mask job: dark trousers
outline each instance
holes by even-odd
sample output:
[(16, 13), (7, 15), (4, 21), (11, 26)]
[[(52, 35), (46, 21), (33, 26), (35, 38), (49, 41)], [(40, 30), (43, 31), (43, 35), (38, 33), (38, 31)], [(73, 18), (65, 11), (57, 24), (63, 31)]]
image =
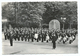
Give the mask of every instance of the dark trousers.
[(22, 35), (21, 39), (23, 42), (24, 39)]
[(29, 43), (30, 39), (28, 36), (28, 41)]
[(14, 36), (14, 40), (16, 41), (16, 36)]
[(46, 42), (48, 43), (48, 39)]
[(44, 39), (42, 36), (42, 41), (43, 43)]
[(20, 37), (18, 37), (18, 41), (20, 41)]
[(32, 36), (32, 42), (34, 42), (34, 38)]
[(10, 36), (7, 36), (8, 41), (10, 38)]
[(25, 41), (27, 41), (27, 37), (25, 37)]
[(14, 40), (10, 39), (10, 46), (13, 46), (13, 41)]
[(63, 41), (63, 44), (65, 44), (65, 41)]
[(57, 48), (56, 47), (56, 44), (54, 40), (52, 43), (53, 43), (53, 49)]
[(5, 34), (5, 40), (7, 40), (7, 36)]
[(39, 42), (39, 38), (37, 38), (37, 42)]
[(70, 40), (69, 43), (70, 44), (74, 41), (72, 40)]

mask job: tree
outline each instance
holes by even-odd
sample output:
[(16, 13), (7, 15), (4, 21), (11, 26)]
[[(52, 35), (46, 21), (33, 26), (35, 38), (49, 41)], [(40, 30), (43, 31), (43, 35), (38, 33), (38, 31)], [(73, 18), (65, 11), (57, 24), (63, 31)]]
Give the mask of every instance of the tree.
[(69, 28), (68, 24), (69, 25), (73, 22), (75, 21), (76, 25), (77, 23), (77, 2), (47, 2), (45, 3), (46, 11), (43, 15), (43, 17), (44, 23), (48, 23), (47, 24), (51, 21), (49, 20), (55, 19), (60, 20), (58, 21), (62, 22), (61, 17), (65, 18), (64, 17), (66, 18), (65, 24), (67, 24), (68, 28)]
[(69, 25), (73, 25), (74, 21), (77, 26), (77, 2), (11, 2), (7, 4), (2, 7), (2, 17), (4, 17), (8, 18), (11, 22), (16, 22), (14, 23), (21, 24), (22, 23), (26, 25), (27, 24), (34, 24), (32, 23), (39, 25), (40, 25), (41, 21), (41, 17), (43, 19), (42, 22), (48, 24), (52, 19), (56, 19), (60, 21), (62, 25), (62, 22), (61, 17), (65, 18), (64, 17), (66, 18), (65, 24), (67, 24), (67, 27), (65, 28), (69, 28), (68, 24)]
[(13, 2), (11, 3), (6, 4), (8, 5), (3, 6), (2, 10), (3, 9), (4, 9), (2, 13), (3, 17), (5, 17), (9, 19), (10, 21), (14, 21), (16, 23), (24, 23), (30, 21), (28, 22), (38, 23), (38, 25), (41, 17), (42, 19), (42, 14), (43, 14), (45, 10), (44, 5), (44, 3), (34, 2)]

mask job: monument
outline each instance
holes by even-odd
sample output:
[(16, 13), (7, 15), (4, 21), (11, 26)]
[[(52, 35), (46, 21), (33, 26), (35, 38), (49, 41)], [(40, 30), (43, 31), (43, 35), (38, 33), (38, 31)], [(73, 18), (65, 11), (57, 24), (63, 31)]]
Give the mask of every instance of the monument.
[(51, 20), (49, 23), (49, 30), (51, 31), (56, 30), (60, 30), (60, 22), (58, 20), (54, 19), (55, 20)]

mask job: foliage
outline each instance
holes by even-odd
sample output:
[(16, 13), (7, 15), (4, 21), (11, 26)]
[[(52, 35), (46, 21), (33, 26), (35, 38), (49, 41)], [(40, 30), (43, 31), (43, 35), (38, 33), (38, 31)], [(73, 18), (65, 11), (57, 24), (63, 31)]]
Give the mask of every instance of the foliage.
[[(9, 2), (9, 3), (3, 6), (2, 9), (2, 17), (4, 18), (5, 17), (12, 22), (14, 22), (18, 24), (22, 24), (21, 23), (29, 25), (29, 24), (40, 25), (42, 19), (42, 23), (44, 23), (48, 24), (52, 19), (56, 19), (60, 21), (62, 23), (61, 17), (65, 18), (64, 17), (66, 18), (65, 24), (69, 25), (70, 24), (74, 24), (74, 22), (77, 26), (77, 2)], [(68, 27), (69, 29), (69, 26)]]

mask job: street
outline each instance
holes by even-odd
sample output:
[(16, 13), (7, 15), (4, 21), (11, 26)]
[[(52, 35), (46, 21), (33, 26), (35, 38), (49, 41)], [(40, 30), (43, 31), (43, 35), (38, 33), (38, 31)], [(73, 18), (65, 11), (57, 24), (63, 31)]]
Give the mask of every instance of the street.
[(71, 44), (65, 43), (67, 44), (61, 44), (63, 43), (58, 44), (57, 42), (57, 46), (56, 49), (52, 49), (52, 44), (50, 40), (49, 43), (43, 42), (44, 43), (40, 42), (35, 42), (37, 41), (33, 42), (21, 41), (15, 41), (14, 39), (13, 43), (14, 41), (13, 46), (10, 46), (9, 41), (10, 40), (4, 40), (4, 38), (2, 38), (2, 54), (4, 55), (8, 54), (9, 55), (22, 54), (75, 54), (73, 53), (77, 54), (78, 52), (78, 48), (77, 39)]

